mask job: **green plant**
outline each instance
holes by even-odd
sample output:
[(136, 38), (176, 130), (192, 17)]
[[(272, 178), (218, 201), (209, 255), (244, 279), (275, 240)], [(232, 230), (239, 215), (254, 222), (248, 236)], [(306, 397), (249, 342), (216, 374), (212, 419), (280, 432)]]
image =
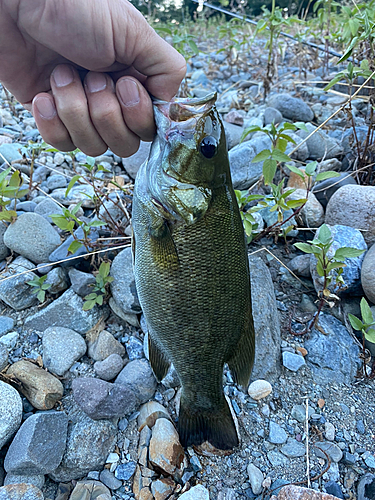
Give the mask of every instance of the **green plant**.
[(16, 203), (13, 211), (6, 208), (11, 202), (12, 199), (16, 200), (26, 195), (29, 189), (21, 189), (23, 182), (20, 172), (16, 170), (10, 175), (12, 167), (9, 167), (0, 173), (0, 221), (11, 222), (17, 218), (16, 207)]
[(260, 195), (251, 195), (246, 191), (235, 190), (236, 197), (240, 212), (241, 219), (243, 223), (244, 229), (246, 234), (247, 244), (251, 242), (256, 234), (256, 229), (258, 228), (258, 224), (252, 213), (259, 211), (259, 207), (252, 207), (245, 210), (246, 205), (251, 201), (264, 199), (264, 196)]
[(83, 310), (87, 311), (93, 308), (97, 304), (102, 306), (104, 298), (107, 293), (106, 286), (111, 283), (115, 279), (109, 275), (110, 269), (110, 263), (103, 261), (100, 265), (98, 272), (96, 276), (96, 283), (93, 287), (93, 292), (84, 297), (85, 301), (83, 305)]
[[(375, 321), (370, 307), (365, 298), (363, 297), (360, 302), (360, 306), (362, 321), (354, 315), (349, 313), (348, 316), (351, 326), (356, 330), (361, 332), (362, 336), (362, 343), (364, 364), (363, 368), (364, 370), (364, 374), (367, 375), (365, 364), (365, 341), (375, 344), (375, 328), (371, 328), (375, 326)], [(375, 359), (374, 361), (371, 376), (375, 376)]]
[(34, 290), (32, 290), (32, 293), (37, 294), (37, 298), (39, 302), (43, 303), (45, 299), (46, 291), (47, 290), (52, 286), (50, 283), (45, 283), (46, 278), (47, 280), (47, 275), (42, 276), (34, 278), (33, 280), (26, 282), (28, 284), (33, 287), (34, 287)]
[(331, 231), (327, 225), (323, 223), (314, 239), (305, 243), (294, 243), (297, 248), (305, 253), (312, 254), (317, 258), (316, 269), (318, 275), (323, 279), (322, 290), (318, 291), (319, 302), (318, 309), (308, 327), (301, 334), (307, 333), (315, 324), (322, 309), (324, 304), (333, 305), (335, 302), (329, 302), (329, 299), (333, 300), (337, 299), (337, 295), (333, 294), (329, 288), (331, 284), (334, 285), (334, 290), (336, 293), (343, 289), (345, 284), (342, 277), (343, 269), (346, 266), (345, 261), (346, 258), (352, 258), (360, 256), (365, 251), (359, 249), (348, 247), (342, 247), (333, 252), (332, 248), (333, 240)]
[(172, 39), (172, 44), (175, 49), (188, 61), (193, 55), (197, 55), (199, 51), (195, 41), (195, 36), (187, 32), (186, 28), (181, 26), (177, 26), (173, 28), (165, 27), (155, 26), (155, 29), (159, 35), (169, 35)]

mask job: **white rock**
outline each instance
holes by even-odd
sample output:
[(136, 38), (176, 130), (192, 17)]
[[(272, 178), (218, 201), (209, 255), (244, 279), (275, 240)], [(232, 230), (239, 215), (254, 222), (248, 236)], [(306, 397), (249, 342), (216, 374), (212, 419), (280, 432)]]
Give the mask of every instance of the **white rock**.
[(179, 498), (179, 500), (209, 500), (209, 491), (203, 486), (199, 484), (192, 488), (188, 491), (182, 494)]
[(19, 337), (19, 335), (17, 332), (13, 331), (0, 337), (0, 344), (1, 344), (10, 350), (14, 348), (15, 347)]
[(335, 428), (333, 424), (329, 422), (325, 422), (325, 436), (328, 441), (334, 441), (335, 435)]
[(21, 398), (17, 390), (4, 382), (0, 381), (0, 449), (11, 439), (18, 429), (21, 423), (23, 407)]
[(248, 393), (252, 399), (257, 400), (257, 401), (266, 397), (272, 392), (272, 387), (270, 383), (268, 381), (264, 380), (257, 380), (253, 382), (252, 382), (249, 387), (248, 389)]
[(263, 474), (260, 469), (255, 466), (254, 464), (250, 463), (247, 468), (247, 472), (249, 476), (249, 479), (253, 493), (256, 495), (260, 494), (262, 490), (262, 485), (264, 477)]
[[(323, 207), (314, 194), (310, 191), (307, 201), (305, 205), (301, 210), (300, 214), (302, 218), (303, 222), (307, 227), (316, 228), (320, 227), (324, 222), (324, 211)], [(307, 191), (303, 189), (297, 189), (287, 198), (293, 200), (306, 199), (307, 195)]]

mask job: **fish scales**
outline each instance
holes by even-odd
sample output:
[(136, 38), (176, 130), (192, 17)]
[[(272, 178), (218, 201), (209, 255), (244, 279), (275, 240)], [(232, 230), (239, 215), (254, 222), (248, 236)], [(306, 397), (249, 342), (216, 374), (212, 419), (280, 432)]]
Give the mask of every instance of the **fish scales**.
[[(228, 363), (237, 381), (243, 385), (248, 385), (254, 356), (254, 331), (251, 307), (248, 261), (243, 228), (231, 180), (223, 127), (213, 103), (214, 99), (212, 95), (205, 99), (173, 101), (173, 106), (181, 106), (181, 113), (165, 104), (155, 107), (158, 135), (153, 144), (149, 159), (138, 172), (134, 194), (132, 221), (134, 233), (134, 265), (136, 285), (141, 305), (149, 328), (151, 365), (158, 379), (164, 378), (170, 362), (175, 366), (182, 388), (178, 429), (182, 445), (199, 444), (206, 440), (219, 449), (230, 449), (238, 444), (238, 436), (223, 391), (223, 366)], [(209, 142), (208, 153), (213, 156), (206, 159), (204, 142)]]

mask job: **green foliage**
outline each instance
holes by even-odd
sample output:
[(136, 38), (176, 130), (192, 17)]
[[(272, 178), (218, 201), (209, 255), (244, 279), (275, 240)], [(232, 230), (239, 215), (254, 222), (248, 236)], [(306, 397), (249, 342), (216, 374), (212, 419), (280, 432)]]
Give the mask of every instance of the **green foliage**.
[(252, 214), (258, 211), (260, 207), (252, 207), (246, 210), (244, 210), (247, 204), (252, 201), (264, 199), (264, 196), (260, 195), (250, 195), (247, 191), (243, 191), (235, 190), (236, 197), (238, 205), (240, 210), (240, 214), (243, 224), (246, 235), (248, 245), (254, 238), (257, 233), (258, 224)]
[(33, 280), (26, 282), (28, 284), (33, 287), (35, 289), (31, 292), (35, 294), (36, 294), (39, 301), (39, 302), (43, 303), (45, 299), (46, 291), (47, 290), (52, 286), (50, 283), (45, 283), (46, 278), (47, 280), (47, 275), (42, 276), (34, 278)]
[[(326, 91), (333, 87), (334, 85), (343, 80), (345, 80), (352, 86), (356, 78), (361, 77), (365, 79), (369, 78), (373, 72), (369, 69), (369, 63), (367, 59), (361, 60), (361, 62), (359, 67), (354, 66), (352, 62), (349, 62), (347, 68), (344, 70), (339, 72), (330, 82), (324, 89)], [(375, 81), (375, 74), (373, 78)]]
[(346, 265), (344, 261), (347, 258), (352, 258), (360, 256), (365, 251), (349, 247), (342, 247), (338, 249), (333, 253), (331, 249), (333, 241), (331, 231), (327, 225), (323, 224), (320, 228), (315, 238), (307, 243), (295, 243), (294, 245), (300, 250), (306, 253), (314, 254), (317, 260), (316, 268), (318, 275), (324, 279), (322, 294), (324, 298), (328, 298), (333, 297), (328, 287), (334, 280), (339, 289), (345, 284), (342, 277), (343, 269)]
[(351, 314), (348, 314), (349, 320), (354, 330), (360, 331), (364, 337), (368, 342), (375, 343), (375, 329), (370, 327), (375, 326), (375, 321), (370, 307), (368, 303), (364, 297), (361, 300), (360, 305), (362, 320)]
[(93, 292), (84, 297), (85, 301), (83, 305), (83, 310), (87, 311), (93, 308), (97, 304), (102, 306), (105, 296), (107, 293), (106, 287), (113, 281), (113, 277), (109, 276), (110, 268), (110, 262), (102, 262), (99, 268), (98, 273), (96, 276), (96, 283), (93, 287)]
[(175, 49), (188, 61), (193, 55), (196, 55), (200, 52), (195, 41), (196, 37), (185, 30), (182, 26), (170, 27), (159, 26), (155, 26), (155, 29), (160, 36), (169, 35), (172, 39), (172, 44)]
[(315, 161), (308, 163), (305, 167), (304, 172), (293, 165), (286, 164), (287, 168), (300, 177), (304, 182), (306, 186), (306, 189), (311, 188), (314, 182), (322, 181), (331, 178), (338, 177), (341, 175), (337, 172), (333, 171), (325, 171), (315, 175), (318, 163)]
[(17, 199), (21, 198), (27, 194), (28, 189), (21, 189), (23, 182), (20, 172), (16, 170), (11, 174), (12, 167), (9, 167), (0, 173), (0, 221), (11, 222), (17, 218), (17, 214), (15, 210), (8, 210), (7, 207), (11, 202), (12, 199)]

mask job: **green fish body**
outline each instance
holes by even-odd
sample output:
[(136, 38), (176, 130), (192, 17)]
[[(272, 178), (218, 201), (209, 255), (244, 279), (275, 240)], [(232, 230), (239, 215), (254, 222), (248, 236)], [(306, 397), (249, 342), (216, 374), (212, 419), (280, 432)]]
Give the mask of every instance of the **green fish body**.
[(220, 117), (214, 105), (217, 95), (212, 94), (202, 99), (177, 99), (168, 103), (159, 100), (154, 105), (157, 134), (152, 146), (149, 158), (139, 170), (135, 183), (132, 218), (135, 281), (140, 302), (149, 330), (149, 353), (151, 366), (159, 382), (165, 376), (171, 362), (175, 366), (182, 387), (178, 428), (183, 446), (198, 445), (206, 441), (217, 448), (225, 450), (237, 446), (239, 442), (233, 419), (223, 391), (223, 370), (225, 362), (229, 366), (236, 382), (246, 387), (249, 381), (254, 357), (254, 330), (251, 306), (249, 268), (243, 227), (231, 179), (224, 130)]

